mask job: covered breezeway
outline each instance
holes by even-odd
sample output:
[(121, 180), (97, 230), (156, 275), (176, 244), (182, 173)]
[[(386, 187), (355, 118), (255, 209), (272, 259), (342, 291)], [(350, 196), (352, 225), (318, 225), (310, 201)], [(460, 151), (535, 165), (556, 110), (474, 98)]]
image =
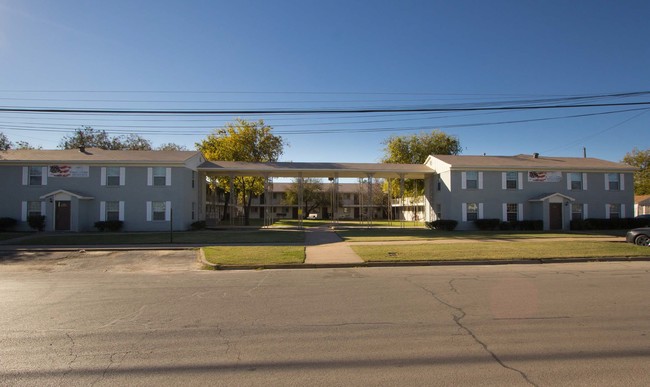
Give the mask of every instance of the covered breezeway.
[[(198, 167), (199, 179), (202, 196), (203, 220), (209, 221), (211, 216), (210, 211), (206, 211), (206, 177), (217, 179), (227, 177), (230, 182), (230, 193), (235, 192), (234, 177), (255, 177), (262, 178), (264, 182), (263, 204), (264, 212), (264, 225), (270, 225), (275, 221), (271, 209), (275, 205), (270, 197), (273, 180), (277, 178), (292, 178), (297, 180), (298, 186), (297, 204), (299, 225), (302, 226), (302, 220), (307, 214), (302, 214), (303, 202), (303, 179), (310, 178), (327, 179), (331, 182), (333, 191), (331, 207), (335, 209), (339, 206), (339, 179), (353, 178), (366, 179), (367, 189), (369, 199), (360, 204), (360, 211), (368, 214), (365, 222), (371, 225), (373, 221), (373, 191), (372, 187), (375, 179), (384, 179), (390, 181), (396, 178), (400, 183), (399, 202), (405, 203), (404, 179), (424, 180), (425, 200), (428, 200), (426, 193), (430, 191), (430, 187), (435, 171), (426, 165), (418, 164), (353, 163), (317, 162), (313, 163), (301, 162), (283, 162), (261, 163), (221, 161), (206, 161)], [(236, 208), (236, 195), (230, 194), (226, 205), (231, 215)], [(338, 222), (337, 211), (332, 211), (333, 215), (331, 219), (333, 223)], [(230, 224), (234, 223), (233, 216), (230, 216)]]

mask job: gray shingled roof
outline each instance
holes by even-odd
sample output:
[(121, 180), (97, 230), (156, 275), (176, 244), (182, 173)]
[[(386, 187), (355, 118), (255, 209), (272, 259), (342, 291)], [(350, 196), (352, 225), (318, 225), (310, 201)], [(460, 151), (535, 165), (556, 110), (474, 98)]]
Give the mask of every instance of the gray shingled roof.
[(397, 178), (402, 174), (407, 178), (422, 178), (427, 174), (434, 173), (433, 169), (421, 164), (393, 164), (363, 163), (291, 162), (258, 163), (217, 161), (207, 161), (198, 166), (199, 170), (215, 175), (227, 175), (231, 173), (235, 175), (262, 176), (267, 175), (273, 177), (296, 177), (301, 173), (303, 177), (333, 177), (337, 175), (341, 177), (364, 177), (371, 173), (378, 178)]
[(87, 148), (83, 153), (79, 149), (59, 150), (10, 150), (0, 152), (0, 163), (24, 162), (39, 163), (58, 163), (65, 162), (69, 163), (102, 164), (113, 162), (124, 164), (132, 164), (183, 163), (199, 153), (196, 151), (144, 151), (122, 150), (105, 150), (97, 148)]
[(527, 155), (522, 154), (513, 156), (483, 156), (461, 155), (435, 155), (431, 156), (451, 165), (454, 168), (463, 169), (468, 168), (493, 169), (551, 170), (559, 170), (564, 171), (571, 170), (588, 171), (592, 170), (603, 171), (634, 171), (636, 168), (623, 163), (614, 162), (593, 158), (561, 157), (554, 157), (540, 156), (536, 158), (532, 155)]

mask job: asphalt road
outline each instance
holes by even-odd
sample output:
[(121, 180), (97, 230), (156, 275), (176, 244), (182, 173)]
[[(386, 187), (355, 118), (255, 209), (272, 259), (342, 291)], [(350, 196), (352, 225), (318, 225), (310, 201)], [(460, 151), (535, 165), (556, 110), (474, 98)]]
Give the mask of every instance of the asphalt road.
[(57, 256), (3, 258), (0, 262), (0, 385), (16, 386), (27, 385), (238, 385), (317, 385), (498, 385), (647, 386), (650, 374), (650, 262), (443, 267), (241, 271), (217, 272), (198, 271), (192, 252), (180, 251), (155, 253), (61, 253)]

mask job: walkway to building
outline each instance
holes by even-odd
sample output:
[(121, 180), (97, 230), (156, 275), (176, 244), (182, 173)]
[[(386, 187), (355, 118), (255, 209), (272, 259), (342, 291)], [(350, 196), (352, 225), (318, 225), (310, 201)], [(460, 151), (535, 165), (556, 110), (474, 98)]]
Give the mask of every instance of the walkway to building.
[(306, 256), (305, 263), (310, 264), (329, 264), (352, 263), (363, 263), (364, 261), (352, 250), (350, 246), (339, 237), (336, 233), (325, 228), (314, 228), (312, 229), (307, 229), (305, 234)]

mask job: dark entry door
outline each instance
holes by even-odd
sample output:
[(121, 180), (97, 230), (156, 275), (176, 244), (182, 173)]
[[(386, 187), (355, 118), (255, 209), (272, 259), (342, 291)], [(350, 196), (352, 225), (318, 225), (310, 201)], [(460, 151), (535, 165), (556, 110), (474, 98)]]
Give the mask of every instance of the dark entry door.
[(69, 231), (71, 224), (71, 201), (56, 201), (55, 216), (55, 231)]
[(549, 203), (549, 217), (550, 229), (554, 230), (563, 229), (562, 214), (562, 203)]

